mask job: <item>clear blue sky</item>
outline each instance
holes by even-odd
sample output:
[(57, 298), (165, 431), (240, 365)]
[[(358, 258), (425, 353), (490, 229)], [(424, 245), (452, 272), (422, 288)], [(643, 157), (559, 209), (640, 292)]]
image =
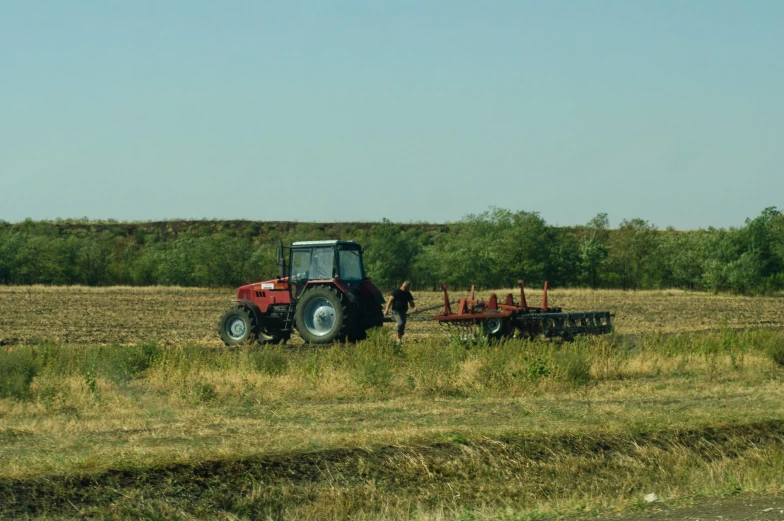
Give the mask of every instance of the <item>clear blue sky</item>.
[(784, 207), (784, 1), (424, 1), (245, 2), (141, 1), (29, 1), (0, 3), (0, 220), (74, 218), (148, 220), (172, 218), (229, 218), (312, 221), (454, 221), (492, 206), (539, 212), (550, 224), (580, 224), (605, 211), (614, 226), (623, 218), (641, 217), (663, 227), (690, 228), (739, 225), (768, 206)]

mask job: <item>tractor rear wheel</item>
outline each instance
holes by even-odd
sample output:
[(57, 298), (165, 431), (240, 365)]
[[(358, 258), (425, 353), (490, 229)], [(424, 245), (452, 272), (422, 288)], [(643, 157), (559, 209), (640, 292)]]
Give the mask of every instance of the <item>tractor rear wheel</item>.
[(384, 322), (383, 305), (379, 304), (368, 304), (368, 307), (365, 312), (365, 324), (367, 328), (382, 327)]
[(359, 301), (359, 308), (351, 310), (352, 317), (350, 319), (349, 330), (347, 334), (348, 339), (352, 342), (367, 339), (367, 330), (378, 327), (383, 327), (384, 316), (381, 304), (377, 303), (374, 298), (364, 298)]
[(306, 342), (317, 344), (328, 343), (341, 339), (345, 333), (347, 310), (340, 295), (332, 288), (324, 286), (314, 288), (305, 292), (298, 302), (295, 314), (295, 321), (298, 332)]
[(219, 322), (219, 335), (226, 345), (231, 346), (242, 344), (249, 341), (255, 341), (257, 338), (257, 327), (254, 314), (247, 308), (243, 306), (237, 306), (226, 311)]

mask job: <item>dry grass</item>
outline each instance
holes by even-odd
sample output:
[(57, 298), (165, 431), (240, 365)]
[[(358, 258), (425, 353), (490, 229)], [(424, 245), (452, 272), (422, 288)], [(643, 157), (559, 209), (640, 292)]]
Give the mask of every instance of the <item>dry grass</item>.
[[(0, 517), (81, 517), (185, 519), (536, 519), (569, 515), (589, 516), (645, 507), (641, 496), (654, 491), (667, 503), (694, 496), (779, 492), (784, 484), (784, 370), (770, 353), (784, 353), (784, 334), (778, 331), (784, 306), (780, 298), (753, 299), (672, 292), (552, 291), (550, 303), (571, 310), (608, 309), (616, 313), (617, 335), (583, 339), (571, 344), (514, 340), (500, 345), (460, 344), (446, 334), (431, 335), (429, 322), (411, 322), (411, 341), (401, 349), (393, 347), (389, 328), (361, 343), (320, 348), (222, 348), (215, 333), (216, 321), (231, 298), (232, 291), (167, 288), (0, 288), (0, 337), (20, 340), (0, 349), (0, 372), (11, 363), (35, 365), (29, 386), (0, 399)], [(419, 307), (438, 304), (440, 294), (419, 292)]]

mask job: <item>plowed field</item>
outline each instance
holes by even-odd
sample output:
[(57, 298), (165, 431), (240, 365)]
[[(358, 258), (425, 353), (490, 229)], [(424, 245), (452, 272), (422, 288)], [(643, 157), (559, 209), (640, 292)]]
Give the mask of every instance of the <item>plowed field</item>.
[[(186, 342), (208, 345), (221, 345), (217, 335), (217, 323), (224, 310), (230, 305), (234, 292), (229, 289), (147, 288), (114, 287), (105, 288), (31, 286), (27, 287), (0, 287), (0, 338), (9, 343), (26, 343), (44, 339), (70, 343), (132, 343), (153, 340), (165, 345)], [(620, 334), (658, 332), (696, 331), (719, 328), (780, 328), (784, 323), (784, 297), (759, 298), (689, 293), (677, 290), (628, 292), (605, 290), (554, 290), (549, 293), (549, 306), (560, 306), (566, 311), (609, 311), (615, 314), (615, 328)], [(446, 334), (441, 327), (424, 318), (440, 313), (438, 309), (413, 314), (408, 331), (409, 338)], [(413, 292), (420, 309), (430, 308), (444, 301), (441, 292)], [(526, 294), (530, 305), (539, 304), (541, 292), (530, 291)], [(449, 296), (452, 301), (467, 295), (462, 291), (453, 291)], [(489, 298), (490, 291), (477, 293), (478, 298)], [(505, 295), (510, 290), (498, 290), (499, 296)], [(302, 342), (295, 334), (291, 342)]]

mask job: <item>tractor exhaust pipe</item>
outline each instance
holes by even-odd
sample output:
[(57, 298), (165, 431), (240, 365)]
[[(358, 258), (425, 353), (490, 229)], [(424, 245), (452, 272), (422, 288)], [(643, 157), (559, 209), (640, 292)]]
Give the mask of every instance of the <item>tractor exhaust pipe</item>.
[(279, 272), (278, 279), (283, 279), (286, 275), (286, 264), (284, 254), (284, 247), (282, 241), (278, 238), (278, 244), (276, 248), (276, 262), (279, 268)]

